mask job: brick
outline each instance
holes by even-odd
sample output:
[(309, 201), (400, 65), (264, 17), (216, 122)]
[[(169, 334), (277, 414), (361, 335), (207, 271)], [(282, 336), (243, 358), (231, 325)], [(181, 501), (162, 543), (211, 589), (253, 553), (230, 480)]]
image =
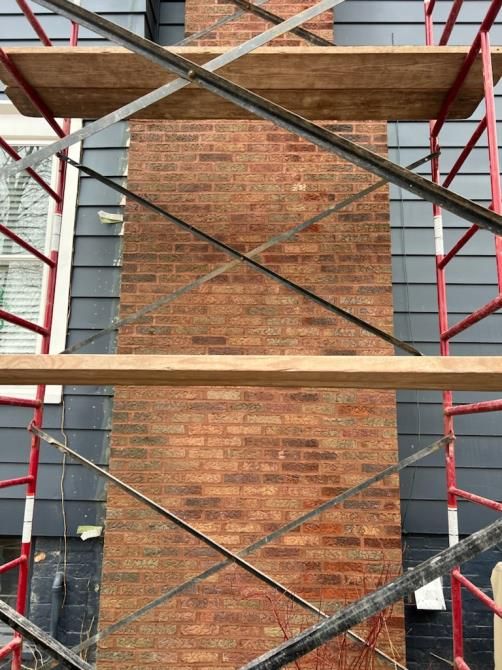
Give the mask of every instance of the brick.
[[(138, 483), (142, 490), (235, 551), (369, 475), (397, 458), (394, 394), (380, 391), (236, 388), (220, 389), (116, 389), (110, 469), (118, 476)], [(372, 176), (264, 121), (195, 122), (131, 121), (129, 184), (182, 218), (244, 252), (375, 181)], [(118, 333), (119, 352), (190, 354), (390, 354), (391, 347), (241, 265)], [(113, 646), (101, 647), (99, 670), (170, 667), (199, 670), (233, 670), (282, 639), (273, 606), (278, 595), (240, 570), (229, 568), (113, 637)], [(251, 561), (314, 602), (346, 602), (373, 587), (385, 564), (396, 575), (400, 568), (399, 493), (394, 481), (327, 513), (261, 550)], [(392, 329), (392, 309), (388, 191), (384, 189), (265, 253), (261, 260), (278, 272), (384, 328)], [(146, 510), (142, 515), (121, 494), (109, 489), (101, 625), (106, 626), (119, 616), (219, 560), (218, 555)], [(207, 272), (229, 257), (128, 202), (126, 209), (121, 310), (123, 316)], [(385, 123), (334, 123), (327, 126), (383, 154), (387, 153)], [(187, 32), (196, 32), (235, 8), (224, 0), (187, 0)], [(233, 45), (265, 28), (265, 23), (248, 14), (206, 37), (204, 45)], [(270, 9), (286, 17), (311, 5), (310, 0), (269, 0)], [(387, 625), (395, 650), (403, 651), (403, 614), (397, 607)], [(329, 12), (308, 24), (317, 33), (331, 37), (331, 16)], [(312, 621), (293, 605), (288, 615), (308, 626)], [(289, 34), (273, 44), (300, 44)], [(302, 668), (311, 670), (316, 664), (309, 656)], [(151, 644), (148, 655), (140, 644), (146, 637)], [(121, 572), (137, 581), (120, 581)], [(387, 636), (378, 641), (388, 650)]]

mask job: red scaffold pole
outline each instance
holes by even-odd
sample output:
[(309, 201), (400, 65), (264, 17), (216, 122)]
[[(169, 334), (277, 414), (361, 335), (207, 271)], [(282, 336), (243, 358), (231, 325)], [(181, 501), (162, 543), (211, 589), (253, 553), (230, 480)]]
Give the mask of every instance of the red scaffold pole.
[(32, 478), (28, 475), (29, 476), (20, 477), (7, 480), (0, 480), (0, 489), (16, 486), (28, 484)]
[(497, 502), (492, 500), (452, 486), (451, 492), (458, 497), (460, 497), (470, 502), (484, 506), (495, 511), (502, 512), (502, 503)]
[(456, 569), (453, 573), (455, 579), (481, 601), (496, 615), (502, 619), (502, 607), (499, 606), (480, 589), (468, 579), (461, 574), (460, 570)]
[(502, 400), (493, 400), (491, 401), (482, 401), (475, 403), (454, 406), (445, 408), (445, 413), (450, 416), (463, 415), (499, 411), (502, 411)]
[[(490, 50), (490, 40), (488, 32), (482, 31), (480, 35), (483, 66), (483, 75), (486, 111), (488, 143), (488, 148), (490, 168), (490, 177), (492, 197), (492, 207), (495, 212), (499, 214), (502, 212), (502, 193), (500, 179), (500, 166), (498, 140), (497, 136), (495, 99), (491, 53)], [(495, 236), (497, 272), (499, 293), (502, 293), (502, 240), (499, 236)]]
[(17, 567), (23, 562), (27, 560), (27, 557), (22, 555), (15, 559), (11, 561), (0, 566), (0, 574), (2, 574), (8, 571)]
[[(502, 6), (502, 0), (492, 0), (482, 24), (435, 121), (430, 121), (430, 138), (431, 148), (435, 153), (439, 148), (439, 134), (447, 118), (450, 109), (481, 50), (485, 110), (485, 114), (447, 176), (443, 185), (449, 187), (483, 134), (487, 131), (492, 199), (491, 208), (498, 213), (502, 213), (502, 203), (493, 77), (490, 49), (489, 32)], [(433, 206), (436, 265), (440, 353), (444, 356), (450, 355), (450, 339), (502, 307), (502, 240), (496, 240), (496, 258), (500, 295), (453, 326), (448, 325), (448, 315), (446, 267), (479, 229), (473, 224), (445, 255), (442, 216), (441, 208)], [(446, 473), (449, 544), (453, 545), (459, 542), (458, 497), (497, 511), (502, 511), (502, 503), (459, 489), (456, 483), (455, 442), (450, 442), (446, 449)], [(454, 667), (458, 670), (470, 670), (464, 659), (464, 641), (462, 599), (462, 587), (466, 588), (492, 609), (488, 598), (455, 569), (451, 575), (453, 649)], [(454, 435), (454, 415), (502, 410), (502, 400), (480, 402), (454, 406), (452, 392), (448, 391), (443, 394), (444, 431), (446, 435)], [(439, 42), (440, 47), (446, 45), (450, 39), (464, 0), (454, 0)], [(434, 46), (434, 32), (433, 11), (436, 0), (425, 0), (425, 21), (426, 45)], [(432, 179), (436, 184), (440, 181), (439, 157), (432, 162)]]
[(42, 43), (46, 46), (52, 46), (52, 42), (47, 35), (41, 24), (29, 6), (26, 0), (16, 0), (18, 5), (26, 17), (28, 21), (36, 33)]
[[(434, 137), (437, 137), (446, 120), (449, 111), (452, 104), (456, 98), (480, 51), (481, 47), (481, 33), (489, 31), (493, 25), (502, 6), (502, 0), (492, 0), (491, 4), (479, 30), (459, 72), (442, 106), (438, 117), (434, 123), (432, 133)], [(429, 20), (432, 24), (432, 16), (429, 16), (426, 11), (426, 21)]]
[[(21, 246), (47, 264), (48, 274), (43, 325), (39, 326), (8, 313), (0, 311), (0, 317), (36, 332), (42, 336), (40, 353), (49, 354), (51, 331), (53, 323), (55, 290), (57, 274), (59, 247), (66, 179), (66, 161), (59, 159), (56, 190), (52, 195), (55, 201), (49, 256), (45, 256), (26, 243)], [(26, 484), (26, 494), (20, 557), (2, 567), (6, 569), (19, 568), (16, 610), (21, 614), (25, 615), (28, 599), (29, 567), (29, 558), (32, 550), (32, 528), (40, 455), (40, 438), (32, 434), (27, 477), (0, 482), (0, 487)], [(61, 128), (50, 110), (7, 55), (0, 48), (0, 59), (12, 74), (31, 102), (42, 115), (57, 135), (62, 138), (70, 132), (71, 120), (66, 118)], [(38, 385), (35, 400), (17, 400), (12, 398), (0, 397), (0, 404), (34, 407), (34, 414), (31, 425), (42, 426), (46, 385)], [(12, 641), (0, 651), (0, 659), (12, 654), (11, 670), (22, 670), (22, 638), (17, 632)], [(26, 3), (21, 0), (16, 0), (44, 44), (48, 47), (52, 45), (35, 16)], [(78, 44), (79, 26), (73, 22), (71, 26), (70, 47)]]
[(439, 45), (443, 46), (447, 44), (450, 38), (452, 32), (457, 20), (458, 16), (463, 4), (464, 0), (454, 0), (453, 4), (446, 22), (443, 32), (439, 41)]
[(473, 134), (464, 148), (443, 183), (444, 188), (448, 188), (462, 167), (475, 146), (486, 129), (487, 125), (487, 120), (486, 115), (480, 121)]
[(473, 325), (502, 308), (502, 296), (500, 295), (469, 315), (459, 322), (450, 328), (441, 331), (441, 341), (447, 341), (468, 328)]
[(39, 404), (36, 400), (11, 397), (7, 396), (0, 396), (0, 405), (10, 406), (14, 406), (27, 407), (34, 408), (39, 406)]
[[(444, 247), (444, 234), (441, 208), (435, 204), (433, 208), (434, 236), (439, 328), (441, 333), (448, 330), (447, 295), (445, 269), (441, 264), (445, 254)], [(447, 492), (449, 546), (459, 543), (457, 498), (450, 490), (456, 485), (455, 449), (453, 441), (447, 445), (445, 452), (445, 461)], [(451, 587), (454, 657), (463, 655), (462, 593), (460, 585), (451, 577)], [(434, 46), (434, 25), (432, 13), (428, 11), (429, 2), (425, 2), (425, 20), (426, 42), (427, 46)], [(434, 132), (437, 122), (429, 121), (431, 151), (436, 152), (440, 149), (438, 134)], [(440, 183), (441, 178), (438, 155), (431, 164), (431, 175), (433, 183)], [(443, 421), (443, 430), (445, 435), (454, 435), (453, 418), (444, 414)], [(453, 395), (451, 391), (446, 391), (442, 393), (443, 407), (453, 405)], [(450, 350), (449, 341), (440, 339), (440, 355), (449, 356)]]

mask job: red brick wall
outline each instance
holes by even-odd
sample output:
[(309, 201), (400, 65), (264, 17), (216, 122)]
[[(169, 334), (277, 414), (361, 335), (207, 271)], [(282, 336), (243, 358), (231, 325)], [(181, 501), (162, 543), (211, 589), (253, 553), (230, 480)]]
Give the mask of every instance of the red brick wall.
[[(395, 397), (389, 392), (342, 390), (116, 388), (110, 468), (116, 473), (226, 546), (236, 551), (396, 459)], [(128, 186), (241, 250), (250, 249), (372, 182), (374, 178), (266, 122), (133, 122)], [(328, 313), (251, 270), (240, 266), (119, 333), (119, 353), (266, 354), (390, 354), (388, 345)], [(281, 622), (293, 633), (316, 619), (239, 569), (232, 567), (157, 609), (103, 643), (99, 659), (99, 670), (116, 668), (234, 669), (282, 640)], [(363, 594), (381, 579), (382, 572), (397, 574), (401, 565), (398, 481), (394, 479), (322, 516), (255, 554), (248, 560), (327, 612)], [(384, 189), (285, 244), (272, 248), (260, 259), (270, 267), (387, 330), (392, 328), (388, 195)], [(105, 626), (218, 561), (218, 555), (115, 490), (109, 489), (100, 625)], [(129, 202), (125, 228), (121, 309), (122, 316), (199, 277), (228, 258)], [(187, 0), (187, 29), (193, 33), (231, 11), (234, 5), (216, 0)], [(386, 129), (384, 123), (332, 124), (331, 128), (379, 152), (386, 152)], [(266, 28), (262, 21), (248, 16), (211, 36), (210, 43), (234, 44)], [(395, 653), (402, 654), (402, 615), (398, 607), (388, 622)], [(294, 0), (270, 0), (270, 9), (287, 17), (312, 3)], [(326, 670), (335, 666), (312, 655), (298, 667)], [(309, 27), (327, 36), (332, 28), (328, 13)], [(389, 650), (389, 636), (385, 633), (379, 643)]]

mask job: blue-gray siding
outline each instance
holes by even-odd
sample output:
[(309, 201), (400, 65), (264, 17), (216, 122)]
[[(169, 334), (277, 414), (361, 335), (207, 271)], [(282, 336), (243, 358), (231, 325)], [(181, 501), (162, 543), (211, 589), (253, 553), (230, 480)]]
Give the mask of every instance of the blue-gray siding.
[[(391, 191), (391, 219), (393, 246), (393, 269), (396, 334), (413, 342), (427, 354), (438, 353), (437, 307), (431, 206), (392, 186)], [(347, 0), (335, 12), (336, 43), (348, 45), (375, 44), (424, 44), (423, 0)], [(477, 493), (500, 499), (502, 477), (501, 416), (497, 413), (457, 419), (459, 483)], [(497, 294), (492, 235), (481, 231), (448, 269), (450, 317), (452, 324)], [(401, 479), (404, 533), (445, 533), (446, 527), (445, 484), (441, 457), (437, 455), (406, 471)], [(440, 394), (428, 392), (403, 392), (398, 395), (398, 422), (401, 456), (406, 455), (435, 439), (442, 431)], [(428, 133), (426, 123), (389, 123), (389, 153), (393, 160), (406, 164), (428, 153)], [(452, 353), (461, 354), (501, 354), (502, 317), (499, 313), (453, 339)], [(490, 199), (486, 142), (484, 137), (453, 186), (457, 191), (486, 205)], [(447, 171), (465, 144), (483, 111), (478, 109), (472, 119), (448, 124), (442, 134), (442, 167)], [(470, 44), (489, 3), (485, 1), (467, 0), (459, 18), (460, 23), (453, 33), (451, 44)], [(460, 516), (462, 532), (470, 532), (493, 518), (492, 512), (463, 503)], [(447, 249), (468, 226), (458, 218), (445, 214)], [(454, 397), (459, 403), (497, 396), (498, 394), (458, 394)], [(502, 20), (493, 29), (492, 38), (494, 44), (502, 43)], [(444, 20), (451, 3), (438, 2), (438, 20)], [(499, 94), (497, 106), (502, 112), (502, 98)], [(438, 23), (437, 36), (443, 26)], [(425, 166), (421, 173), (428, 174)]]
[[(99, 13), (115, 23), (135, 32), (150, 37), (155, 27), (154, 18), (155, 14), (154, 7), (158, 7), (158, 0), (82, 0), (81, 5), (85, 8)], [(0, 12), (0, 41), (6, 45), (12, 45), (34, 44), (38, 41), (31, 27), (21, 14), (18, 6), (15, 0), (3, 0)], [(31, 2), (32, 7), (50, 38), (57, 44), (62, 45), (68, 41), (69, 32), (67, 20)], [(81, 28), (79, 38), (82, 43), (87, 45), (102, 44), (103, 40), (85, 28)]]
[(160, 0), (160, 14), (158, 40), (160, 44), (167, 45), (176, 43), (184, 39), (185, 2), (177, 0)]
[[(85, 177), (80, 183), (75, 232), (68, 342), (72, 344), (107, 324), (117, 311), (120, 281), (120, 225), (100, 224), (98, 210), (120, 213), (119, 198)], [(99, 463), (106, 464), (108, 455), (112, 400), (112, 388), (65, 387), (63, 406), (48, 405), (45, 412), (44, 426), (59, 437), (63, 411), (65, 431), (69, 444)], [(102, 523), (105, 494), (103, 483), (69, 462), (65, 470), (64, 485), (68, 533), (75, 535), (78, 525)], [(63, 521), (60, 486), (62, 473), (60, 456), (49, 447), (43, 445), (34, 529), (37, 535), (62, 535)], [(30, 440), (25, 429), (32, 415), (29, 411), (17, 408), (0, 408), (0, 459), (3, 476), (15, 476), (24, 472)], [(127, 124), (122, 123), (86, 141), (82, 149), (82, 161), (109, 176), (120, 178), (126, 173), (128, 132)], [(148, 20), (151, 15), (150, 4), (143, 0), (84, 0), (82, 5), (95, 11), (106, 7), (107, 17), (143, 35), (150, 34)], [(37, 39), (14, 0), (5, 0), (0, 10), (0, 44), (39, 44)], [(23, 490), (8, 489), (1, 492), (2, 520), (0, 534), (20, 534), (23, 510)], [(32, 3), (33, 7), (51, 38), (61, 44), (68, 39), (69, 23)], [(88, 351), (104, 353), (113, 351), (114, 337), (106, 337), (96, 342)], [(81, 42), (88, 44), (103, 42), (85, 30), (81, 30)]]

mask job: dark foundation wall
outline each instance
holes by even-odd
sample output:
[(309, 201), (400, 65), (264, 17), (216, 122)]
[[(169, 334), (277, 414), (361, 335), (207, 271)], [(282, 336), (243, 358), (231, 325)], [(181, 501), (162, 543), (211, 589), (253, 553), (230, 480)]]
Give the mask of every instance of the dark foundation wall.
[[(31, 599), (28, 616), (34, 623), (68, 647), (73, 647), (97, 631), (98, 618), (103, 540), (99, 538), (83, 541), (79, 538), (71, 537), (37, 537), (34, 542), (30, 587)], [(45, 656), (32, 645), (26, 643), (23, 650), (23, 662), (25, 667), (36, 670)], [(5, 574), (0, 582), (2, 595), (12, 607), (15, 602), (15, 597), (8, 597), (9, 585), (15, 584), (16, 574), (11, 572), (7, 580)], [(0, 647), (9, 642), (12, 637), (11, 631), (2, 625), (0, 629)], [(82, 656), (93, 662), (96, 651), (92, 648)], [(10, 658), (0, 662), (0, 670), (10, 669)], [(16, 541), (11, 541), (7, 544), (12, 552), (16, 552)]]
[[(405, 606), (407, 661), (409, 670), (442, 670), (448, 667), (438, 656), (448, 661), (452, 660), (451, 642), (452, 634), (450, 587), (448, 578), (443, 578), (443, 586), (447, 607), (447, 611), (431, 612), (417, 609), (414, 603), (408, 602)], [(494, 665), (493, 656), (493, 614), (477, 599), (464, 590), (464, 614), (465, 654), (471, 670), (492, 670)], [(403, 541), (403, 567), (405, 571), (428, 559), (449, 546), (446, 536), (420, 535), (406, 535)], [(496, 563), (502, 561), (502, 544), (480, 555), (476, 559), (465, 564), (462, 568), (462, 573), (492, 598), (490, 575)]]
[[(102, 554), (102, 539), (91, 539), (84, 541), (78, 538), (70, 538), (65, 542), (64, 538), (36, 538), (34, 558), (36, 566), (31, 582), (31, 587), (33, 595), (30, 607), (30, 618), (33, 622), (54, 635), (60, 642), (69, 647), (76, 645), (97, 631), (97, 617), (99, 601)], [(62, 590), (54, 589), (57, 573), (66, 573)], [(86, 657), (90, 662), (95, 658), (92, 648)], [(51, 620), (55, 625), (51, 632)]]

